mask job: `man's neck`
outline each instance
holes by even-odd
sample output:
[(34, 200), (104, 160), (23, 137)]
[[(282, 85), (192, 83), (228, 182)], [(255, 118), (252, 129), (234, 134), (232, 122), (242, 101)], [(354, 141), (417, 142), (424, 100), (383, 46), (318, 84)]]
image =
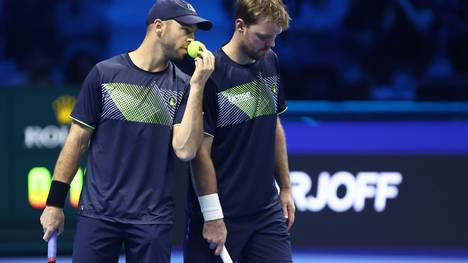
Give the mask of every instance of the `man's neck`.
[(222, 47), (222, 49), (227, 56), (232, 60), (237, 63), (242, 65), (251, 64), (255, 62), (255, 60), (251, 58), (242, 50), (240, 41), (236, 35), (238, 33), (235, 33), (231, 39), (226, 45)]
[(158, 72), (162, 71), (166, 69), (168, 65), (168, 59), (164, 55), (161, 49), (155, 45), (150, 43), (145, 39), (139, 47), (135, 50), (129, 53), (130, 58), (135, 65), (139, 68), (145, 71), (152, 72)]

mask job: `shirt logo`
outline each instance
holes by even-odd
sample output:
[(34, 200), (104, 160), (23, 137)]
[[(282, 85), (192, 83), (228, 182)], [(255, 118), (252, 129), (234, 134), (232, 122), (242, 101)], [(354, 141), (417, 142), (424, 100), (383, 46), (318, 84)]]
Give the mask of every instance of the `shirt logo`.
[(230, 103), (234, 103), (232, 104), (243, 102), (249, 100), (253, 98), (250, 91), (239, 94), (231, 95), (230, 95), (227, 97)]
[(273, 85), (272, 83), (271, 89), (273, 93), (277, 93), (278, 91), (278, 87), (276, 83), (274, 83)]
[(171, 96), (170, 98), (169, 96), (168, 102), (171, 107), (175, 107), (177, 103), (177, 99), (173, 96)]

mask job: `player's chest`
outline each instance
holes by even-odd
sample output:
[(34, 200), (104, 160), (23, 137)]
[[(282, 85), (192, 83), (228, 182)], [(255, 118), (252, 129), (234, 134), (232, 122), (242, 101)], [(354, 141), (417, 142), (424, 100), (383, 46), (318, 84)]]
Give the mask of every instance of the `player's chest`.
[(155, 82), (138, 84), (126, 83), (110, 82), (102, 84), (102, 117), (106, 118), (146, 123), (166, 125), (172, 125), (177, 109), (181, 102), (184, 91), (175, 89), (166, 88), (162, 87)]
[(217, 95), (218, 116), (217, 117), (218, 122), (216, 126), (221, 127), (236, 124), (251, 120), (255, 118), (267, 115), (276, 114), (278, 101), (278, 78), (276, 75), (265, 77), (261, 74), (258, 74), (257, 76), (242, 80), (238, 79), (234, 82), (224, 81), (220, 84)]

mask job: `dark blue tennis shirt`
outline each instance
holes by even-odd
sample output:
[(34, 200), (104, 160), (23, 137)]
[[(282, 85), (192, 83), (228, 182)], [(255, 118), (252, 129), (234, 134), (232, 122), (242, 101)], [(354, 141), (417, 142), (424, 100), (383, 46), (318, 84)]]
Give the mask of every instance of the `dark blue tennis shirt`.
[[(284, 98), (284, 92), (280, 84), (278, 59), (275, 53), (271, 50), (261, 59), (252, 64), (246, 65), (240, 65), (233, 61), (220, 49), (215, 53), (216, 59), (215, 69), (205, 89), (204, 106), (204, 125), (205, 133), (214, 137), (211, 156), (215, 167), (218, 185), (218, 192), (225, 217), (253, 215), (279, 203), (274, 179), (275, 157), (275, 140), (277, 115), (285, 111), (287, 107)], [(190, 186), (187, 207), (190, 213), (201, 213), (194, 190)]]
[(117, 222), (140, 224), (157, 223), (168, 224), (172, 223), (173, 206), (172, 191), (174, 178), (172, 166), (174, 155), (172, 147), (172, 125), (181, 121), (188, 93), (189, 77), (171, 63), (164, 71), (156, 73), (143, 71), (134, 65), (126, 53), (96, 64), (85, 80), (75, 107), (71, 115), (72, 119), (94, 130), (90, 145), (84, 186), (80, 199), (78, 214), (85, 216)]

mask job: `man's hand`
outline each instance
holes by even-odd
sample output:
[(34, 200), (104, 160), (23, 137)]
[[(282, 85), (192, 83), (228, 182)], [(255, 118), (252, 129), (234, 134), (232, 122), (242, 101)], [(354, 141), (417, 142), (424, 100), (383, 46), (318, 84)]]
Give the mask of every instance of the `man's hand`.
[(219, 219), (210, 221), (204, 223), (203, 232), (203, 238), (209, 243), (210, 249), (215, 249), (215, 255), (220, 255), (221, 252), (226, 241), (227, 234), (227, 230), (225, 225), (223, 219)]
[(282, 188), (284, 189), (280, 189), (280, 193), (279, 195), (282, 208), (284, 217), (286, 218), (288, 225), (288, 230), (291, 228), (294, 222), (295, 218), (295, 206), (294, 201), (292, 196), (292, 192), (291, 188)]
[(204, 50), (199, 53), (201, 57), (197, 57), (195, 60), (195, 70), (190, 81), (190, 83), (191, 87), (195, 88), (204, 89), (204, 87), (211, 74), (214, 70), (215, 64), (215, 58), (213, 54), (208, 50)]
[(64, 229), (64, 215), (63, 210), (62, 208), (47, 206), (44, 210), (40, 218), (40, 221), (44, 231), (44, 233), (43, 240), (48, 241), (50, 237), (53, 233), (54, 231), (58, 230), (58, 234), (62, 233)]

